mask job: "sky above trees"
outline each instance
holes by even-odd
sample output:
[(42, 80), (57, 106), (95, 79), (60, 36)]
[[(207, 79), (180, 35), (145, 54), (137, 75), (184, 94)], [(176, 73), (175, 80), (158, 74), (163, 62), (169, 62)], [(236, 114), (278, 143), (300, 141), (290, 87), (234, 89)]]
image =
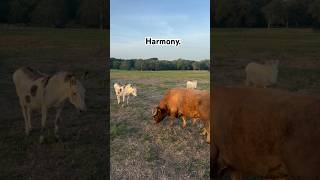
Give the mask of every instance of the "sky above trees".
[[(110, 26), (111, 30), (110, 35), (110, 45), (111, 57), (121, 58), (125, 59), (140, 58), (145, 59), (155, 57), (162, 59), (172, 60), (180, 58), (194, 60), (198, 60), (209, 59), (210, 51), (210, 0), (204, 0), (199, 1), (189, 0), (182, 1), (180, 0), (140, 0), (136, 1), (128, 0), (111, 0), (110, 9)], [(182, 45), (177, 47), (169, 46), (146, 46), (144, 43), (144, 37), (163, 38), (171, 38), (182, 39)]]

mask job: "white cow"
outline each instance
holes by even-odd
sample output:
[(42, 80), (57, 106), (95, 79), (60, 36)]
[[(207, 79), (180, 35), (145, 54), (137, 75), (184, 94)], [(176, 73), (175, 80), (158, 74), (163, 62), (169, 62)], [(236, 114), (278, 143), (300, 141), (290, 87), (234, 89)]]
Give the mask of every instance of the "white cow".
[(28, 67), (24, 67), (16, 70), (13, 75), (13, 80), (16, 88), (16, 92), (19, 98), (20, 104), (25, 122), (25, 132), (27, 136), (32, 129), (31, 120), (31, 113), (36, 110), (40, 110), (42, 115), (41, 122), (41, 128), (40, 143), (42, 143), (44, 139), (44, 132), (46, 128), (46, 124), (47, 114), (49, 108), (53, 107), (57, 108), (57, 111), (55, 119), (55, 134), (58, 138), (58, 126), (60, 119), (60, 115), (63, 108), (65, 102), (68, 101), (75, 106), (78, 110), (82, 111), (86, 111), (85, 96), (85, 89), (81, 83), (74, 75), (67, 72), (60, 72), (50, 76), (47, 75), (34, 70)]
[(246, 85), (248, 86), (252, 84), (253, 84), (256, 86), (266, 87), (271, 85), (276, 84), (277, 80), (278, 72), (279, 61), (277, 60), (268, 62), (265, 64), (254, 63), (254, 62), (248, 64), (245, 69), (246, 75)]
[(186, 86), (187, 88), (192, 89), (196, 89), (197, 87), (197, 81), (195, 80), (191, 81), (187, 81)]
[(130, 95), (137, 96), (137, 88), (131, 85), (132, 84), (128, 84), (124, 86), (123, 95), (122, 93), (123, 99), (123, 103), (125, 103), (125, 99), (127, 96), (127, 104), (128, 106), (129, 97)]
[(120, 99), (122, 95), (123, 97), (123, 94), (124, 86), (119, 83), (114, 83), (113, 87), (114, 85), (114, 90), (116, 95), (118, 104), (120, 104), (121, 100), (122, 99)]

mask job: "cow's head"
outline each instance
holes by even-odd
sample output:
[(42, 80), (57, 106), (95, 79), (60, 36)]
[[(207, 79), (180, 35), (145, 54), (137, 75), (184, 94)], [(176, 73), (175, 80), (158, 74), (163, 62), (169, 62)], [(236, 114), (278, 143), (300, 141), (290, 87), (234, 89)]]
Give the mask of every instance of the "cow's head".
[(137, 88), (133, 86), (131, 85), (133, 84), (128, 84), (127, 87), (128, 92), (132, 94), (133, 96), (137, 96)]
[(156, 106), (152, 109), (152, 113), (153, 121), (154, 119), (155, 123), (159, 123), (160, 122), (167, 116), (167, 112), (166, 110), (159, 107), (160, 106)]
[(78, 81), (74, 75), (69, 75), (71, 76), (68, 82), (66, 82), (70, 84), (69, 93), (69, 95), (68, 95), (70, 103), (74, 105), (77, 109), (81, 111), (85, 111), (87, 110), (85, 102), (85, 94), (86, 90), (85, 89), (79, 80)]

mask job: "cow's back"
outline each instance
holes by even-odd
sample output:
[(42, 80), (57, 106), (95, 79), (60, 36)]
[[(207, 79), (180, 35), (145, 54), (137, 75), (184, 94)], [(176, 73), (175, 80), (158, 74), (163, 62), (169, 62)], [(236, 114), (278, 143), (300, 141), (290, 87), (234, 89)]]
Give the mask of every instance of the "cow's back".
[(314, 176), (315, 168), (319, 168), (320, 162), (320, 155), (315, 152), (320, 152), (320, 147), (316, 142), (320, 137), (320, 122), (317, 120), (320, 115), (319, 111), (320, 105), (319, 101), (309, 97), (304, 97), (281, 91), (255, 88), (225, 88), (219, 87), (212, 90), (213, 99), (212, 105), (213, 111), (213, 134), (214, 142), (217, 146), (220, 152), (220, 156), (226, 164), (236, 170), (240, 170), (246, 174), (273, 177), (279, 177), (284, 176), (288, 173), (295, 175), (304, 176), (305, 171)]
[(36, 109), (40, 107), (41, 105), (41, 101), (44, 89), (45, 84), (46, 85), (48, 78), (45, 74), (41, 74), (38, 72), (28, 67), (23, 67), (16, 70), (13, 75), (13, 81), (15, 85), (16, 88), (16, 92), (21, 102), (32, 109)]
[(29, 71), (29, 69), (25, 67), (24, 67), (16, 70), (13, 75), (13, 81), (15, 85), (18, 94), (19, 93), (24, 91), (29, 87), (33, 80), (31, 76), (30, 75), (32, 74), (25, 73)]
[(181, 109), (182, 109), (183, 97), (184, 97), (186, 92), (184, 88), (175, 88), (168, 90), (165, 95), (163, 99), (161, 100), (160, 105), (162, 107), (166, 106), (167, 108), (168, 109), (172, 111), (172, 112), (175, 111), (174, 113), (178, 113), (178, 110)]

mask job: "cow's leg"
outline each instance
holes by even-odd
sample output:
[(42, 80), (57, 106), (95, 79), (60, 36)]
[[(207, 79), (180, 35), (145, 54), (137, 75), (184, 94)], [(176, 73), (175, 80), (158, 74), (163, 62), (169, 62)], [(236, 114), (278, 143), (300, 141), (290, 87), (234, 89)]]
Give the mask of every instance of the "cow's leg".
[(181, 117), (183, 122), (182, 124), (182, 128), (186, 128), (186, 117), (184, 116)]
[(207, 133), (206, 129), (204, 128), (203, 127), (201, 134), (201, 135), (205, 136)]
[(206, 134), (206, 142), (209, 143), (210, 143), (210, 121), (205, 121), (205, 126), (204, 127)]
[(125, 103), (125, 95), (123, 93), (123, 103)]
[(55, 134), (56, 138), (59, 138), (58, 133), (59, 128), (59, 124), (61, 120), (61, 113), (64, 106), (64, 103), (62, 103), (60, 107), (57, 108), (57, 110), (55, 120)]
[(250, 80), (248, 76), (246, 76), (246, 83), (245, 81), (246, 86), (250, 86), (251, 85)]
[(32, 113), (31, 109), (27, 107), (27, 119), (28, 121), (29, 133), (32, 131), (31, 118), (31, 113)]
[(127, 106), (129, 102), (129, 97), (130, 97), (128, 94), (127, 99)]
[(21, 103), (22, 113), (24, 118), (25, 124), (25, 132), (28, 137), (30, 131), (29, 130), (28, 119), (27, 118), (26, 105), (25, 107), (21, 101), (20, 105)]
[(125, 95), (123, 93), (122, 98), (123, 102), (122, 106), (126, 105), (125, 104)]
[(120, 103), (120, 97), (121, 96), (117, 95), (117, 101), (119, 105)]
[(230, 175), (231, 179), (232, 180), (243, 180), (243, 177), (241, 172), (237, 171), (232, 171)]
[(47, 111), (47, 107), (43, 106), (42, 105), (41, 111), (42, 115), (41, 124), (41, 129), (40, 142), (41, 144), (44, 140), (44, 134), (46, 130), (46, 125)]
[(209, 143), (210, 143), (210, 133), (206, 133), (206, 142)]
[(198, 118), (192, 118), (192, 125), (195, 125), (198, 120)]
[(172, 118), (170, 118), (170, 122), (169, 126), (172, 127), (173, 127), (175, 118), (170, 117)]

